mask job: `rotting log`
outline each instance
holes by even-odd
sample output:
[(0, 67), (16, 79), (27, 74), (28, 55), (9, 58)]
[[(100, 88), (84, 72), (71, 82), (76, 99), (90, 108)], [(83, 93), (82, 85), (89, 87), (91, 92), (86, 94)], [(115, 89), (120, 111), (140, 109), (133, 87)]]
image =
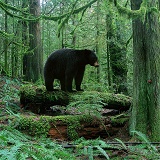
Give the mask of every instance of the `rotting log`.
[[(56, 91), (50, 92), (46, 91), (46, 90), (44, 86), (26, 85), (25, 85), (20, 88), (20, 102), (22, 107), (26, 109), (28, 109), (35, 113), (43, 113), (45, 114), (48, 109), (49, 111), (51, 106), (57, 106), (55, 105), (63, 106), (67, 106), (69, 103), (78, 101), (77, 100), (77, 96), (81, 97), (81, 101), (83, 101), (85, 102), (87, 98), (87, 103), (91, 104), (91, 100), (92, 102), (94, 98), (94, 96), (99, 97), (102, 103), (104, 108), (109, 109), (113, 109), (122, 111), (126, 111), (128, 110), (130, 106), (132, 101), (131, 97), (123, 95), (124, 94), (117, 94), (102, 92), (93, 91), (79, 92), (69, 93), (61, 91)], [(97, 104), (99, 103), (98, 101)]]
[(31, 116), (25, 115), (17, 117), (11, 118), (12, 120), (12, 124), (14, 125), (16, 124), (17, 129), (26, 133), (33, 136), (47, 136), (54, 139), (61, 140), (74, 140), (78, 138), (83, 137), (87, 139), (91, 139), (98, 138), (98, 137), (105, 138), (113, 136), (115, 136), (122, 127), (127, 123), (128, 119), (127, 119), (120, 124), (115, 126), (112, 122), (111, 118), (107, 117), (105, 118), (101, 118), (101, 119), (94, 116), (86, 115), (74, 115), (54, 116)]

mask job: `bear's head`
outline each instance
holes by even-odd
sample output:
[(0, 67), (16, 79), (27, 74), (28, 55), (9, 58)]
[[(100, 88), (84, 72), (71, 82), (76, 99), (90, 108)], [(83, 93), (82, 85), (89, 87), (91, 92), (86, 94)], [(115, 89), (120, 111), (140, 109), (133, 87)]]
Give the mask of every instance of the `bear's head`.
[(95, 67), (99, 67), (98, 60), (97, 56), (96, 55), (93, 51), (89, 50), (85, 50), (86, 53), (87, 51), (88, 57), (88, 64), (90, 64), (90, 65)]

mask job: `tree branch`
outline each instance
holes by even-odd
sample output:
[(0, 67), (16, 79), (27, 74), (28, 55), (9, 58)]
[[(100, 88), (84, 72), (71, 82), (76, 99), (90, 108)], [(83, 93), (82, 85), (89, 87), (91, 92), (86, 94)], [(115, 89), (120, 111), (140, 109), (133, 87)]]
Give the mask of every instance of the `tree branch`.
[(114, 0), (114, 4), (118, 10), (119, 13), (122, 14), (127, 15), (129, 19), (130, 18), (144, 18), (146, 14), (147, 10), (147, 4), (146, 0), (142, 0), (144, 1), (142, 2), (139, 10), (131, 10), (127, 8), (120, 5), (117, 1), (118, 0)]
[[(58, 21), (60, 19), (62, 19), (69, 16), (71, 14), (77, 14), (82, 11), (86, 10), (88, 8), (94, 3), (98, 0), (92, 0), (92, 1), (85, 5), (79, 8), (72, 11), (59, 16), (53, 16), (49, 15), (51, 16), (42, 15), (38, 17), (34, 18), (36, 17), (34, 17), (28, 13), (22, 10), (18, 9), (15, 7), (13, 7), (4, 3), (1, 0), (0, 3), (0, 8), (2, 8), (9, 16), (14, 17), (21, 19), (25, 21), (39, 21), (41, 19), (49, 20)], [(9, 9), (13, 11), (20, 12), (25, 15), (28, 15), (28, 18), (26, 18), (22, 16), (16, 15), (12, 13), (9, 11), (7, 10)]]

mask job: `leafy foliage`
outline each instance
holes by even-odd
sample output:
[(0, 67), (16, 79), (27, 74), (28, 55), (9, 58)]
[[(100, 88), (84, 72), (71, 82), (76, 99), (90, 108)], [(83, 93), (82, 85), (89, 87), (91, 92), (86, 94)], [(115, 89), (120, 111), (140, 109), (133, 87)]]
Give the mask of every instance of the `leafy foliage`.
[(88, 94), (89, 92), (88, 91), (86, 95), (85, 93), (81, 94), (74, 95), (74, 97), (71, 97), (75, 99), (71, 101), (67, 107), (68, 109), (69, 110), (76, 108), (74, 109), (80, 112), (78, 113), (85, 114), (94, 115), (100, 117), (101, 117), (101, 113), (100, 115), (104, 102), (101, 100), (103, 100), (100, 96), (91, 92), (90, 93), (90, 94)]
[(12, 115), (21, 109), (20, 108), (15, 102), (15, 100), (16, 102), (18, 98), (19, 100), (19, 94), (18, 96), (19, 90), (17, 89), (21, 86), (21, 82), (17, 79), (12, 79), (5, 76), (1, 77), (0, 78), (0, 104), (3, 106), (5, 106), (5, 108), (0, 108), (0, 115), (3, 115), (4, 113), (5, 112), (10, 115)]
[[(55, 141), (45, 138), (31, 137), (24, 134), (13, 128), (16, 126), (14, 125), (11, 126), (13, 127), (1, 125), (0, 140), (0, 159), (6, 159), (10, 160), (11, 159), (15, 160), (20, 159), (33, 159), (42, 160), (63, 159), (70, 160), (81, 159), (85, 158), (90, 160), (94, 160), (97, 157), (102, 157), (106, 159), (124, 159), (122, 158), (129, 159), (152, 159), (158, 160), (160, 155), (156, 147), (150, 143), (148, 138), (143, 134), (139, 132), (134, 131), (134, 135), (142, 142), (138, 145), (128, 145), (120, 139), (115, 139), (117, 142), (117, 144), (110, 142), (106, 142), (98, 138), (94, 140), (88, 140), (81, 138), (73, 142), (74, 146), (75, 146), (73, 150), (71, 146), (71, 148), (65, 149), (63, 144), (59, 144)], [(97, 99), (94, 95), (88, 97), (88, 103), (92, 106), (96, 98), (97, 102), (98, 99), (101, 105), (101, 99), (99, 96)], [(7, 113), (10, 115), (15, 116), (16, 120), (20, 118), (19, 115), (12, 112), (12, 108), (7, 108)], [(69, 130), (73, 130), (72, 125), (76, 124), (78, 126), (74, 119), (70, 126)], [(90, 107), (88, 113), (93, 113)], [(83, 100), (79, 103), (82, 104)], [(13, 120), (12, 122), (9, 124), (13, 124)], [(36, 120), (34, 124), (36, 126)], [(43, 129), (43, 126), (39, 127)]]
[(18, 91), (19, 93), (18, 87), (22, 86), (21, 85), (21, 82), (17, 80), (19, 79), (13, 79), (3, 76), (5, 77), (0, 77), (0, 83), (1, 81), (0, 85), (1, 83), (0, 90), (0, 98), (5, 102), (19, 98), (18, 95)]
[[(153, 145), (147, 140), (147, 144), (146, 141), (146, 137), (144, 134), (135, 131), (135, 134), (137, 134), (137, 139), (143, 139), (144, 141), (140, 142), (142, 143), (138, 145), (134, 145), (134, 142), (129, 145), (128, 145), (119, 139), (114, 139), (118, 142), (110, 142), (108, 143), (104, 141), (99, 139), (93, 140), (86, 140), (82, 138), (74, 142), (79, 144), (77, 147), (77, 154), (80, 155), (86, 155), (88, 158), (90, 160), (94, 159), (94, 156), (98, 156), (97, 155), (105, 157), (107, 159), (148, 159), (154, 159), (158, 160), (160, 155), (160, 154), (155, 146)], [(116, 153), (117, 150), (122, 152), (122, 156), (121, 154), (117, 154), (117, 156), (113, 156), (112, 154)]]
[(16, 159), (23, 160), (29, 159), (42, 160), (51, 160), (55, 159), (56, 160), (60, 159), (73, 160), (75, 159), (75, 156), (64, 150), (61, 145), (59, 145), (56, 143), (48, 139), (34, 139), (30, 137), (23, 134), (17, 130), (14, 129), (9, 127), (5, 127), (0, 133), (0, 159), (3, 160), (18, 160)]
[[(148, 140), (146, 142), (146, 136), (139, 132), (133, 132), (138, 136), (136, 137), (142, 140), (143, 139), (145, 143), (143, 143), (139, 145), (127, 145), (119, 139), (114, 139), (118, 142), (115, 144), (111, 142), (108, 143), (98, 138), (99, 139), (93, 140), (86, 140), (83, 138), (81, 138), (75, 141), (74, 144), (77, 144), (75, 149), (67, 149), (63, 148), (63, 144), (61, 145), (56, 142), (51, 140), (47, 138), (43, 138), (39, 139), (28, 136), (22, 133), (15, 129), (8, 127), (4, 127), (3, 125), (3, 128), (0, 133), (0, 159), (4, 160), (8, 159), (8, 160), (12, 159), (15, 160), (19, 159), (24, 160), (28, 158), (38, 160), (50, 160), (54, 159), (56, 160), (60, 159), (73, 160), (77, 159), (84, 157), (90, 160), (94, 160), (95, 157), (103, 157), (107, 159), (107, 160), (112, 159), (122, 159), (118, 156), (121, 156), (126, 159), (153, 159), (158, 160), (160, 154), (156, 148), (156, 147), (151, 144)], [(116, 150), (123, 150), (123, 154), (121, 155), (116, 155), (119, 157), (113, 157), (114, 151), (116, 154)]]
[(145, 134), (142, 133), (137, 131), (133, 131), (134, 135), (135, 133), (136, 138), (140, 140), (142, 143), (142, 144), (134, 146), (128, 146), (128, 148), (130, 152), (129, 153), (131, 154), (127, 155), (127, 158), (133, 157), (150, 159), (154, 159), (158, 160), (160, 156), (160, 154), (156, 147), (157, 146), (152, 145), (151, 143)]

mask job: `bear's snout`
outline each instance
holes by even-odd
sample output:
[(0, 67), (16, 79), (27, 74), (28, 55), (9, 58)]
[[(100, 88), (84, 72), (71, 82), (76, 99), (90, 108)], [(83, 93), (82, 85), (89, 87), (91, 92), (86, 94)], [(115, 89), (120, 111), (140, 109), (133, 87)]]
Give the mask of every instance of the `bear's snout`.
[(95, 68), (96, 67), (99, 67), (99, 65), (97, 61), (94, 63)]

